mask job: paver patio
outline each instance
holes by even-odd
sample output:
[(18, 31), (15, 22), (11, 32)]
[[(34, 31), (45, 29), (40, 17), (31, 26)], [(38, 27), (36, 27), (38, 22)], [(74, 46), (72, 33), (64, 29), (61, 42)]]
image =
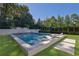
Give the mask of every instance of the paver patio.
[(56, 44), (54, 48), (68, 53), (74, 55), (75, 51), (74, 53), (75, 49), (75, 40), (71, 39), (67, 39), (67, 38), (61, 42), (57, 44)]

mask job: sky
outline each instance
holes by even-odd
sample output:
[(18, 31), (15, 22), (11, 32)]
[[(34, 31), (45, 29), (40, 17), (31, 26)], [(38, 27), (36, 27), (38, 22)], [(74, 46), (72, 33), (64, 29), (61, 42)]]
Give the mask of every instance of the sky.
[(29, 7), (30, 11), (31, 15), (32, 13), (33, 18), (37, 20), (38, 19), (40, 18), (42, 20), (48, 17), (54, 16), (57, 17), (58, 15), (63, 16), (70, 14), (68, 15), (70, 15), (74, 13), (75, 13), (79, 14), (79, 4), (75, 3), (62, 3), (64, 4), (60, 3), (28, 3), (23, 5), (27, 5)]

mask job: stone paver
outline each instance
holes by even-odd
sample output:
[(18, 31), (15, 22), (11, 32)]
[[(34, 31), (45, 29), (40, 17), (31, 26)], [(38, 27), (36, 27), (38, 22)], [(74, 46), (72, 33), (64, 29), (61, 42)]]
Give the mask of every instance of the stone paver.
[(56, 45), (54, 48), (68, 53), (74, 55), (75, 44), (75, 40), (71, 39), (66, 39), (61, 42), (57, 44)]
[(68, 38), (63, 41), (65, 42), (71, 43), (75, 44), (75, 40), (73, 39), (68, 39)]

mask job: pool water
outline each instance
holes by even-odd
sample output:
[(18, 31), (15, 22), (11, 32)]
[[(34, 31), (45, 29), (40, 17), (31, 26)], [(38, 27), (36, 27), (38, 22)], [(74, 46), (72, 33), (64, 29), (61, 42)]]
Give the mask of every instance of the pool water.
[(38, 44), (42, 39), (43, 37), (44, 39), (46, 35), (49, 35), (49, 33), (25, 33), (23, 34), (15, 34), (17, 37), (21, 39), (25, 42), (31, 45)]

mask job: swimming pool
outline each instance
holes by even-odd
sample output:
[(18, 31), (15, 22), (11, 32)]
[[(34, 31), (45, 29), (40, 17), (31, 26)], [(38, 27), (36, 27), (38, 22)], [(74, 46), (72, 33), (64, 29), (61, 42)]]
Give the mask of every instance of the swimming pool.
[[(30, 56), (34, 55), (43, 50), (47, 48), (53, 44), (57, 42), (63, 38), (64, 36), (65, 35), (58, 34), (44, 33), (15, 33), (17, 34), (12, 34), (11, 36), (15, 41), (16, 39), (16, 41), (22, 48), (26, 53), (27, 51), (29, 56)], [(57, 37), (58, 36), (60, 37)], [(50, 37), (52, 38), (49, 38)]]
[(46, 35), (51, 35), (48, 33), (22, 33), (24, 34), (20, 33), (22, 34), (15, 34), (16, 36), (25, 42), (31, 45), (33, 45), (39, 43), (42, 39), (43, 37), (44, 39)]

